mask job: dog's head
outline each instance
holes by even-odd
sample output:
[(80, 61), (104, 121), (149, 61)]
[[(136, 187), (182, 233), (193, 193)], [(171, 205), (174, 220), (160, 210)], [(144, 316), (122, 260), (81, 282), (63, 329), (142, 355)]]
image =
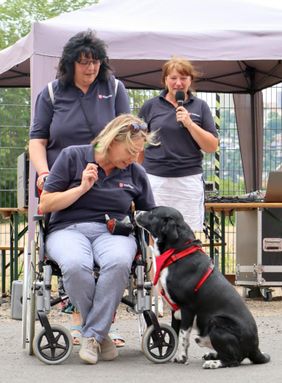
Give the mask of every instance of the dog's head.
[(181, 213), (177, 210), (170, 207), (160, 206), (148, 211), (137, 212), (135, 219), (137, 225), (148, 231), (157, 242), (160, 252), (163, 252), (172, 247), (177, 247), (182, 245), (189, 240), (193, 241), (195, 238), (194, 234), (189, 226), (185, 221)]

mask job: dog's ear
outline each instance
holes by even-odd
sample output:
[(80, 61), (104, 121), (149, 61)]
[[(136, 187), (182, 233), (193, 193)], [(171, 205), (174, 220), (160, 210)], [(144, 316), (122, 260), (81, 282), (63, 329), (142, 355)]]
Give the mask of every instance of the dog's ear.
[(179, 235), (178, 236), (177, 226), (174, 220), (170, 218), (163, 222), (163, 223), (161, 231), (161, 238), (158, 239), (162, 242), (165, 240), (171, 243), (172, 241), (172, 243), (178, 239)]

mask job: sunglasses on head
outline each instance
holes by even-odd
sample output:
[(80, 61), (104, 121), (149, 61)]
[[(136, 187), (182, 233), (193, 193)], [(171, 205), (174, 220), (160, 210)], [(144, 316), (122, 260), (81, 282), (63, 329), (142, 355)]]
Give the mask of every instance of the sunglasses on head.
[(145, 123), (132, 123), (128, 126), (130, 126), (131, 131), (135, 132), (144, 131), (142, 132), (147, 132), (148, 128), (147, 124)]

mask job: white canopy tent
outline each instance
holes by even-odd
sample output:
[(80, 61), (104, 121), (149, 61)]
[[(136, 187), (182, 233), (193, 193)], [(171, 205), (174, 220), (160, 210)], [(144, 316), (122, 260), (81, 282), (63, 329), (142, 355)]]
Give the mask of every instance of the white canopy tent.
[[(117, 1), (109, 0), (100, 0), (99, 4), (34, 24), (31, 33), (11, 47), (0, 52), (0, 86), (30, 86), (29, 73), (37, 84), (42, 80), (42, 84), (37, 87), (42, 87), (48, 80), (53, 78), (56, 71), (56, 64), (61, 54), (63, 45), (76, 32), (89, 28), (95, 29), (101, 38), (107, 42), (109, 56), (118, 76), (124, 79), (127, 86), (131, 88), (160, 88), (160, 69), (163, 62), (173, 55), (185, 56), (195, 63), (204, 76), (197, 84), (197, 90), (219, 92), (246, 92), (257, 91), (281, 81), (281, 62), (282, 10), (259, 5), (255, 6), (247, 0), (215, 0), (211, 2), (207, 0), (192, 1), (182, 0), (172, 5), (171, 0), (144, 0), (140, 1), (124, 0)], [(30, 59), (36, 60), (40, 58), (48, 63), (43, 67), (30, 68)]]
[(162, 64), (173, 55), (180, 55), (192, 61), (202, 76), (194, 85), (195, 89), (199, 91), (236, 93), (235, 106), (242, 105), (237, 110), (237, 122), (247, 191), (259, 189), (261, 185), (262, 159), (262, 97), (261, 90), (282, 81), (282, 9), (271, 8), (267, 5), (255, 5), (247, 0), (212, 0), (200, 0), (196, 1), (180, 0), (175, 4), (170, 0), (144, 0), (140, 1), (124, 0), (101, 0), (98, 4), (41, 22), (34, 23), (32, 32), (12, 46), (0, 52), (0, 87), (32, 86), (32, 106), (38, 93), (56, 74), (56, 67), (64, 45), (71, 36), (80, 31), (89, 28), (96, 30), (99, 37), (106, 41), (110, 60), (117, 77), (123, 80), (127, 88), (160, 88), (160, 74)]

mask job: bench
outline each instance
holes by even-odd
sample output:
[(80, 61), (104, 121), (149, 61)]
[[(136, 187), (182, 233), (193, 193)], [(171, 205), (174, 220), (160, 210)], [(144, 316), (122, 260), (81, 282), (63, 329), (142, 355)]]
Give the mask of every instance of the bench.
[[(6, 290), (6, 271), (10, 266), (12, 260), (13, 262), (13, 254), (11, 254), (11, 247), (9, 246), (2, 246), (1, 244), (0, 248), (1, 258), (1, 271), (2, 277), (1, 286), (1, 290), (2, 296), (5, 296)], [(17, 251), (18, 249), (18, 255), (22, 254), (24, 251), (24, 247), (22, 246), (18, 246)], [(6, 264), (6, 252), (9, 251), (10, 253), (10, 262)]]
[[(27, 217), (28, 211), (26, 208), (12, 208), (6, 207), (4, 208), (0, 208), (0, 217), (4, 220), (8, 222), (9, 226), (10, 246), (5, 246), (7, 245), (0, 246), (0, 252), (2, 260), (1, 262), (2, 284), (2, 294), (5, 294), (6, 273), (6, 269), (10, 267), (10, 288), (12, 285), (12, 281), (18, 279), (18, 257), (22, 254), (24, 250), (22, 246), (19, 246), (19, 241), (24, 236), (28, 229), (27, 221), (24, 218), (24, 229), (19, 232), (20, 224), (20, 217), (25, 216)], [(10, 259), (10, 263), (6, 265), (6, 252), (9, 251)]]

